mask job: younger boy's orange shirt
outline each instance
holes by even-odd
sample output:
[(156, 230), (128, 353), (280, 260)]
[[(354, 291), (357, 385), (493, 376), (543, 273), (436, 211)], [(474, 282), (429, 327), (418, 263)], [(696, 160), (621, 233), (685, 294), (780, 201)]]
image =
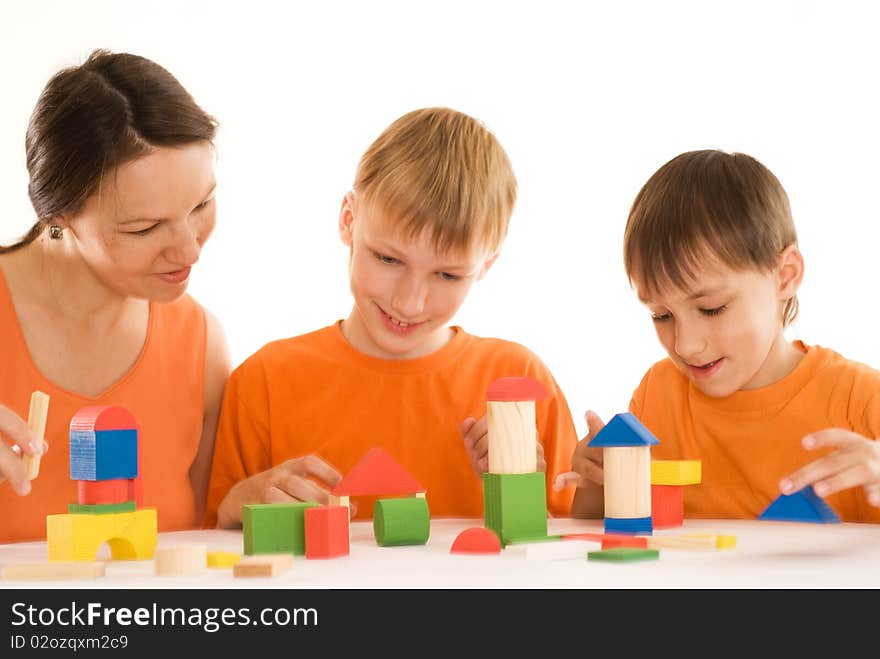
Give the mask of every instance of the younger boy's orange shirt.
[[(845, 429), (873, 439), (880, 437), (880, 371), (845, 358), (828, 348), (794, 343), (805, 355), (793, 372), (778, 382), (756, 390), (740, 391), (724, 398), (712, 398), (699, 391), (669, 358), (656, 363), (646, 374), (633, 396), (629, 409), (660, 441), (652, 447), (652, 459), (701, 460), (702, 483), (684, 486), (685, 518), (756, 518), (780, 495), (779, 480), (834, 449), (806, 450), (800, 442), (807, 434), (832, 427)], [(880, 522), (880, 509), (869, 504), (862, 486), (828, 496), (825, 500), (844, 521)]]
[[(315, 454), (345, 475), (373, 447), (384, 448), (424, 487), (431, 517), (483, 517), (482, 482), (472, 468), (458, 428), (466, 417), (480, 418), (486, 411), (486, 391), (494, 380), (507, 376), (530, 376), (542, 382), (550, 395), (536, 403), (536, 422), (547, 465), (547, 504), (553, 514), (568, 515), (574, 488), (556, 492), (551, 488), (555, 475), (568, 469), (578, 438), (566, 400), (548, 369), (536, 355), (516, 342), (472, 336), (456, 326), (454, 337), (439, 351), (417, 359), (386, 360), (363, 355), (346, 342), (339, 322), (314, 332), (269, 343), (238, 366), (227, 383), (217, 435), (205, 527), (215, 527), (218, 506), (233, 484), (292, 458)], [(371, 518), (372, 506), (359, 506), (356, 518)]]

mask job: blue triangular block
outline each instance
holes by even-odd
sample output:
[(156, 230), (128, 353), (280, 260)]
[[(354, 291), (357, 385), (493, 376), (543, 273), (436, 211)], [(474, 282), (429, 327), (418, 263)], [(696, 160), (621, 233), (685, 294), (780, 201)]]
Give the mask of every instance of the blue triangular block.
[(589, 443), (588, 446), (595, 447), (638, 446), (648, 446), (660, 443), (647, 428), (630, 412), (616, 414)]
[(816, 494), (812, 486), (808, 486), (790, 495), (781, 495), (766, 508), (757, 519), (762, 520), (772, 520), (817, 523), (837, 523), (841, 521), (839, 517), (823, 499)]

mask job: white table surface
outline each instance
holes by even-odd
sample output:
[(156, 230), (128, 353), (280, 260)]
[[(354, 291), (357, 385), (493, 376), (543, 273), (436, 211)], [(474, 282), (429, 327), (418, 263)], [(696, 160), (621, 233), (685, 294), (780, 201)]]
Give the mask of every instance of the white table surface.
[[(207, 570), (203, 575), (155, 576), (153, 561), (108, 561), (104, 578), (89, 580), (42, 581), (0, 581), (0, 588), (307, 588), (311, 589), (460, 588), (552, 588), (557, 589), (630, 588), (880, 588), (880, 525), (858, 524), (822, 524), (728, 520), (686, 520), (682, 528), (654, 530), (656, 536), (702, 531), (736, 536), (736, 548), (716, 551), (661, 550), (659, 560), (619, 563), (588, 561), (586, 557), (559, 559), (529, 559), (509, 548), (496, 555), (466, 555), (449, 553), (453, 541), (461, 530), (483, 524), (481, 519), (432, 519), (429, 541), (421, 546), (379, 547), (374, 539), (372, 522), (354, 522), (351, 527), (350, 556), (330, 559), (309, 559), (297, 555), (287, 573), (271, 578), (233, 578), (231, 568)], [(242, 531), (201, 530), (158, 534), (159, 546), (206, 544), (208, 551), (242, 551)], [(0, 545), (0, 564), (47, 560), (45, 542)], [(547, 521), (550, 534), (603, 531), (603, 522), (557, 518)], [(98, 559), (110, 559), (106, 544), (99, 553)]]

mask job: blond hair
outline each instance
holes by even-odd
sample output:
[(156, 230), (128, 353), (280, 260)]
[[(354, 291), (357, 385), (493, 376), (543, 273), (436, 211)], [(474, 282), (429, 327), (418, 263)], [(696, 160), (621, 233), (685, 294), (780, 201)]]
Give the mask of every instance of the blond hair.
[(443, 252), (468, 250), (479, 246), (492, 252), (498, 249), (506, 236), (516, 198), (517, 184), (508, 156), (496, 138), (483, 123), (465, 114), (448, 108), (435, 107), (411, 111), (390, 124), (363, 154), (358, 165), (353, 188), (358, 205), (376, 206), (398, 225), (405, 237), (416, 238), (427, 229), (435, 249)]
[[(669, 285), (684, 289), (692, 281), (700, 263), (709, 254), (714, 255), (724, 264), (736, 270), (751, 269), (768, 272), (775, 267), (780, 251), (798, 242), (787, 194), (774, 174), (753, 157), (740, 153), (728, 153), (717, 150), (699, 150), (682, 153), (665, 164), (652, 175), (639, 192), (631, 208), (624, 234), (624, 264), (630, 283), (637, 281), (651, 292)], [(798, 302), (795, 296), (786, 301), (783, 312), (783, 326), (789, 325), (797, 316)]]

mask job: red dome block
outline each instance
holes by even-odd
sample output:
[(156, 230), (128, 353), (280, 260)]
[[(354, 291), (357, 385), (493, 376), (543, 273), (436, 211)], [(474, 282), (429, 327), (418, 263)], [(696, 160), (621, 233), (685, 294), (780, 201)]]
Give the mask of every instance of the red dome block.
[(543, 384), (531, 377), (524, 376), (522, 377), (503, 377), (492, 382), (487, 391), (486, 398), (490, 401), (509, 402), (516, 401), (541, 400), (547, 396), (547, 391)]
[(94, 431), (110, 430), (133, 429), (137, 428), (137, 422), (132, 412), (123, 406), (115, 405), (108, 405), (104, 406), (88, 406), (79, 409), (70, 421), (70, 430)]
[(455, 539), (449, 553), (487, 554), (496, 554), (501, 552), (501, 547), (500, 540), (494, 532), (484, 527), (471, 527), (461, 532)]

